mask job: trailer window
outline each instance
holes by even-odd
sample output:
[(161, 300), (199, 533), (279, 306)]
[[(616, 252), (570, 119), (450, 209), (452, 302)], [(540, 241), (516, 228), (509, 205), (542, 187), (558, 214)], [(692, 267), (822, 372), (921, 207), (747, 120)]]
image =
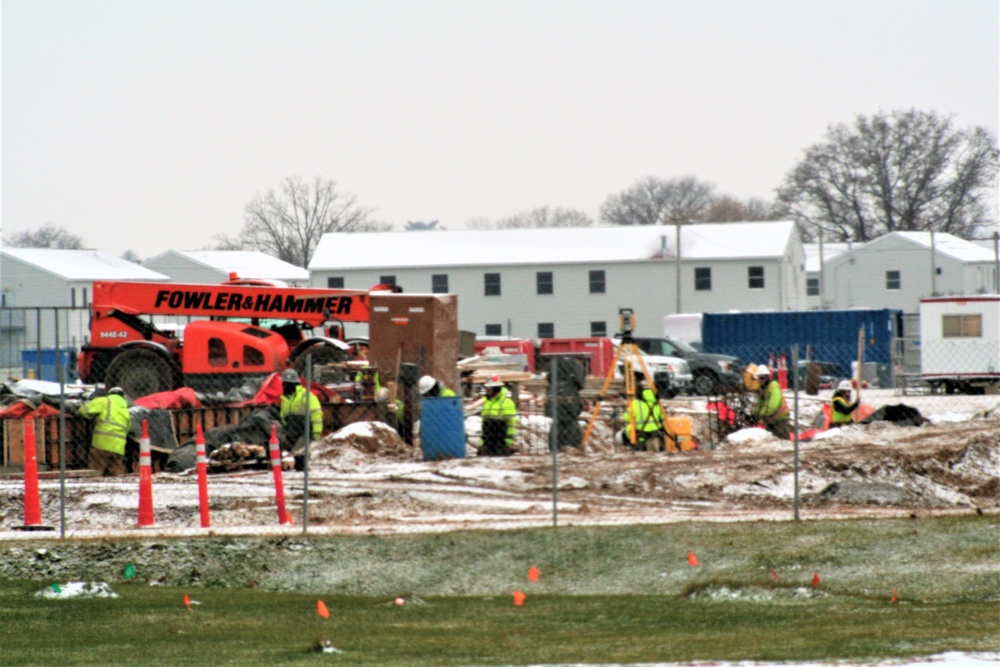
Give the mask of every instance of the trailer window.
[(261, 351), (249, 346), (243, 346), (243, 366), (264, 366), (264, 355)]
[(945, 338), (962, 337), (973, 337), (977, 338), (982, 337), (982, 314), (971, 314), (969, 315), (942, 315), (942, 335)]
[(607, 326), (606, 322), (602, 321), (592, 321), (590, 324), (590, 337), (607, 337)]
[(219, 338), (211, 337), (208, 344), (208, 362), (210, 366), (226, 366), (228, 363), (228, 357), (224, 341)]
[(889, 270), (885, 272), (886, 274), (886, 290), (901, 290), (901, 272), (897, 270)]
[(750, 266), (748, 269), (748, 287), (751, 289), (763, 289), (765, 286), (764, 266)]
[(554, 338), (554, 323), (538, 323), (537, 328), (538, 338)]

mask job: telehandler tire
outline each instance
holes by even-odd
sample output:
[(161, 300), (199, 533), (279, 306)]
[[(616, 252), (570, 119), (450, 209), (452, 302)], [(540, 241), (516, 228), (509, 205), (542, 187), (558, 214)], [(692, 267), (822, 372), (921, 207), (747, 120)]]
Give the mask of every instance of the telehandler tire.
[(128, 398), (135, 399), (155, 393), (176, 389), (175, 375), (169, 363), (160, 355), (153, 350), (136, 348), (124, 351), (115, 356), (109, 365), (105, 375), (105, 382), (108, 387), (117, 386), (122, 388)]

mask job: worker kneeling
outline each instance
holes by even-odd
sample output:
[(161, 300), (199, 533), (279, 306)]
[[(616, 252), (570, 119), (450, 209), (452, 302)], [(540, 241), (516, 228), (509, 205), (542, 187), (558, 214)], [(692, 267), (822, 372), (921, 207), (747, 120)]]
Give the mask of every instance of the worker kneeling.
[(296, 469), (302, 469), (302, 463), (299, 459), (304, 452), (306, 428), (306, 414), (311, 428), (311, 440), (315, 441), (321, 439), (323, 426), (322, 410), (318, 398), (301, 383), (298, 373), (290, 368), (282, 372), (282, 392), (279, 415), (285, 431), (285, 449), (296, 455)]
[(86, 418), (94, 421), (91, 445), (88, 455), (88, 468), (98, 471), (104, 476), (120, 476), (126, 474), (125, 454), (128, 437), (131, 426), (131, 418), (123, 390), (117, 386), (108, 390), (107, 395), (97, 397), (83, 404), (78, 412)]
[(772, 435), (785, 440), (790, 439), (790, 412), (778, 381), (772, 379), (769, 368), (761, 363), (747, 380), (745, 375), (745, 381), (749, 389), (757, 391), (757, 401), (752, 414), (763, 422), (766, 428)]
[(852, 387), (851, 381), (845, 380), (840, 382), (832, 398), (831, 405), (831, 419), (830, 428), (839, 428), (852, 422), (852, 413), (858, 408), (860, 401), (850, 402)]
[(638, 393), (633, 397), (624, 413), (625, 427), (616, 434), (616, 441), (625, 446), (632, 446), (632, 432), (634, 427), (634, 446), (635, 450), (664, 451), (665, 414), (656, 394), (647, 384), (642, 374), (635, 374), (635, 386)]

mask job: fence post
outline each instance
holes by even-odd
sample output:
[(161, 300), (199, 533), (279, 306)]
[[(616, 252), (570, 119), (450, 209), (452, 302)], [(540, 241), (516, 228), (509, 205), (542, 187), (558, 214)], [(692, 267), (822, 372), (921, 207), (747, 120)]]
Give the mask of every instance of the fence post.
[(794, 395), (793, 400), (793, 448), (794, 454), (793, 469), (794, 479), (793, 498), (794, 518), (795, 522), (800, 520), (799, 511), (799, 428), (798, 371), (798, 343), (792, 345), (792, 369), (793, 367), (792, 382)]

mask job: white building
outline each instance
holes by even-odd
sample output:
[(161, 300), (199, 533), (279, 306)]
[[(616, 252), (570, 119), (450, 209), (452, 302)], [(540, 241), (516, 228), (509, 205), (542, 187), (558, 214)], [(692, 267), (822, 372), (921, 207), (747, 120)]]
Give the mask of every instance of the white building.
[(51, 348), (76, 349), (85, 342), (89, 325), (89, 309), (94, 281), (106, 280), (125, 281), (164, 282), (168, 280), (166, 276), (134, 263), (101, 251), (39, 248), (2, 248), (0, 256), (0, 368), (15, 368), (21, 366), (21, 351)]
[(861, 308), (893, 308), (912, 314), (918, 313), (920, 298), (950, 295), (993, 294), (997, 292), (997, 262), (994, 252), (976, 244), (945, 233), (915, 232), (892, 232), (842, 253), (824, 264), (824, 287), (829, 309)]
[(309, 284), (309, 271), (305, 269), (257, 251), (231, 251), (227, 250), (187, 251), (170, 250), (143, 262), (144, 267), (168, 276), (172, 283), (218, 284), (228, 280), (232, 274), (244, 279), (260, 279), (281, 281), (292, 286), (303, 286)]
[(827, 264), (835, 257), (851, 249), (854, 244), (838, 242), (834, 243), (824, 242), (822, 246), (822, 260), (820, 256), (820, 244), (816, 243), (803, 244), (805, 256), (806, 288), (806, 304), (805, 309), (813, 310), (828, 307), (829, 297), (825, 295), (824, 286), (824, 275)]
[(378, 283), (392, 283), (415, 293), (452, 293), (458, 295), (460, 328), (482, 335), (508, 335), (531, 338), (604, 336), (618, 331), (618, 314), (621, 307), (635, 310), (637, 335), (661, 335), (663, 315), (679, 312), (711, 312), (731, 310), (795, 310), (805, 308), (804, 253), (793, 222), (749, 222), (682, 226), (679, 262), (675, 226), (613, 226), (469, 231), (440, 231), (328, 234), (321, 240), (309, 266), (313, 286), (367, 289)]

